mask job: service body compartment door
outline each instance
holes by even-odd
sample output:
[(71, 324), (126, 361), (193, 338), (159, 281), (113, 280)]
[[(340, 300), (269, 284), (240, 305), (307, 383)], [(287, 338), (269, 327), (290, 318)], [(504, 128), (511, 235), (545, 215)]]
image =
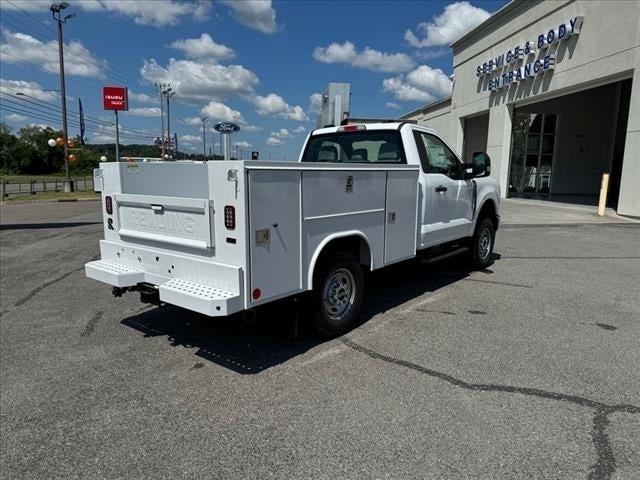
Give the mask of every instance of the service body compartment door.
[(186, 198), (128, 194), (116, 194), (115, 199), (118, 217), (119, 235), (125, 240), (130, 239), (156, 243), (161, 247), (178, 246), (201, 250), (207, 250), (213, 246), (213, 233), (211, 227), (212, 205), (208, 199)]
[[(257, 170), (249, 170), (249, 234), (251, 267), (250, 272), (251, 277), (249, 299), (255, 305), (276, 297), (281, 297), (301, 290), (300, 253), (300, 170)], [(255, 289), (260, 289), (261, 294), (258, 299), (254, 299), (252, 293)]]
[(417, 207), (418, 185), (418, 170), (389, 170), (387, 174), (386, 205), (385, 252), (385, 265), (413, 257), (416, 253), (417, 231)]

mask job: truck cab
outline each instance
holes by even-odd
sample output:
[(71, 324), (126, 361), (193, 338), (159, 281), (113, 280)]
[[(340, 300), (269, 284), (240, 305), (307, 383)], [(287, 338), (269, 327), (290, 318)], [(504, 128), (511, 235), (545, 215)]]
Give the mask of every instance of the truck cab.
[(476, 221), (483, 207), (494, 222), (496, 230), (499, 222), (499, 186), (496, 180), (490, 176), (491, 170), (489, 157), (483, 152), (474, 157), (474, 165), (465, 165), (444, 140), (432, 129), (409, 122), (383, 122), (351, 124), (347, 119), (342, 126), (319, 129), (311, 133), (300, 156), (299, 162), (325, 162), (377, 164), (406, 164), (419, 166), (418, 182), (419, 186), (417, 222), (419, 226), (418, 250), (473, 236)]

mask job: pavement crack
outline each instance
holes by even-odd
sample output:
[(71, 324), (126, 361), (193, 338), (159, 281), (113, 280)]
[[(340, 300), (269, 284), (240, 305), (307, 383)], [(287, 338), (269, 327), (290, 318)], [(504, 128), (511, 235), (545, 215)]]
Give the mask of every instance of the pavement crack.
[(614, 453), (610, 443), (606, 428), (609, 424), (608, 412), (607, 409), (599, 408), (595, 410), (591, 434), (593, 443), (597, 453), (597, 459), (595, 464), (591, 466), (591, 471), (588, 478), (590, 480), (610, 479), (616, 468), (616, 463)]
[(96, 325), (103, 315), (105, 313), (102, 311), (98, 311), (91, 317), (80, 334), (81, 337), (86, 337), (92, 334), (95, 330)]
[(382, 354), (359, 344), (348, 338), (344, 337), (340, 339), (342, 343), (355, 351), (365, 354), (371, 358), (407, 368), (446, 382), (457, 387), (473, 391), (484, 392), (496, 392), (516, 394), (560, 401), (565, 401), (595, 410), (591, 435), (597, 456), (596, 464), (592, 465), (589, 480), (609, 480), (616, 468), (615, 456), (606, 431), (606, 427), (609, 423), (609, 413), (622, 412), (632, 414), (640, 414), (640, 407), (628, 404), (610, 405), (580, 396), (550, 391), (534, 388), (495, 384), (470, 383), (445, 373), (441, 372), (404, 360)]
[(36, 295), (41, 291), (52, 285), (81, 270), (85, 268), (82, 266), (65, 273), (51, 280), (44, 283), (28, 292), (25, 296), (16, 301), (13, 307), (17, 307), (23, 305)]
[[(79, 267), (65, 273), (36, 287), (30, 291), (24, 296), (16, 301), (13, 305), (4, 311), (0, 312), (0, 316), (5, 314), (14, 308), (22, 305), (26, 303), (30, 300), (36, 295), (43, 290), (54, 284), (63, 280), (69, 276), (85, 268), (84, 264)], [(99, 255), (93, 257), (90, 261), (100, 258)]]

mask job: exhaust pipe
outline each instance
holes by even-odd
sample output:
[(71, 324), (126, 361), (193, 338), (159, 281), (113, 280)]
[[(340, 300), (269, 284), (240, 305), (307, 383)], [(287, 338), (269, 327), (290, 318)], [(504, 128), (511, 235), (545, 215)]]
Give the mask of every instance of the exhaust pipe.
[(245, 323), (251, 323), (255, 322), (257, 315), (255, 309), (250, 309), (243, 311), (242, 317)]

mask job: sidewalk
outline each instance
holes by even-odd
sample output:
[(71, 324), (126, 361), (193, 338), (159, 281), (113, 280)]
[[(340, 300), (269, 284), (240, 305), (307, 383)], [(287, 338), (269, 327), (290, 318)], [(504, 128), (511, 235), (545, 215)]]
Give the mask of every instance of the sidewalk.
[(613, 209), (607, 208), (604, 217), (597, 216), (597, 207), (584, 205), (559, 203), (524, 199), (502, 199), (500, 205), (501, 225), (555, 225), (578, 224), (640, 224), (640, 221), (617, 215)]

